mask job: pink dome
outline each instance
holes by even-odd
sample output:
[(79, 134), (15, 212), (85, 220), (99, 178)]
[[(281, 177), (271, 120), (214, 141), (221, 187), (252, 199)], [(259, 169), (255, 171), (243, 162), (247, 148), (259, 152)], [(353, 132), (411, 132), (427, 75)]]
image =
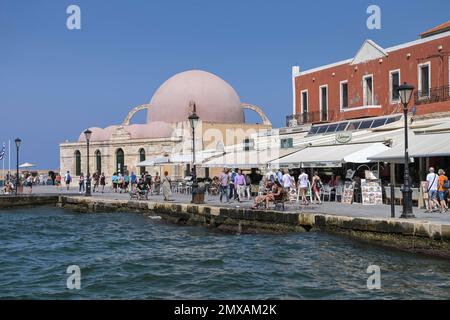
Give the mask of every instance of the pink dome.
[(148, 123), (159, 121), (171, 123), (187, 121), (190, 111), (189, 105), (190, 101), (195, 101), (198, 115), (202, 121), (221, 123), (244, 123), (245, 119), (239, 96), (229, 84), (217, 76), (208, 72), (197, 70), (192, 70), (177, 74), (166, 81), (156, 92), (152, 98), (150, 104), (151, 106), (148, 111)]
[[(91, 131), (92, 131), (91, 140), (89, 141), (103, 141), (104, 131), (104, 129), (96, 127), (92, 127), (88, 129)], [(80, 134), (78, 141), (80, 142), (84, 142), (86, 141), (84, 131)]]
[(132, 139), (149, 138), (167, 138), (172, 136), (173, 129), (170, 125), (164, 122), (154, 122), (147, 124), (134, 124), (124, 127), (126, 131), (130, 133)]
[[(103, 141), (107, 141), (111, 139), (111, 136), (115, 131), (118, 127), (117, 125), (113, 125), (103, 129), (97, 127), (89, 128), (92, 132), (91, 138), (90, 142)], [(82, 132), (79, 137), (78, 141), (80, 142), (84, 142), (86, 141), (84, 133)]]

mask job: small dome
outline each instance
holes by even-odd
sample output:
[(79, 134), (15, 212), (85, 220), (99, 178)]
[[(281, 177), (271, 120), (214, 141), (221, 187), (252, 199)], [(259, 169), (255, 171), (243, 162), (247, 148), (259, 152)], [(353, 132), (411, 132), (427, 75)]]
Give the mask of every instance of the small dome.
[(161, 85), (152, 98), (148, 112), (148, 123), (159, 121), (170, 123), (181, 122), (187, 121), (189, 115), (191, 111), (189, 106), (191, 101), (195, 102), (198, 115), (202, 121), (221, 123), (245, 123), (244, 111), (241, 106), (240, 99), (235, 90), (226, 82), (217, 76), (211, 73), (199, 70), (192, 70), (177, 74), (169, 79)]
[[(96, 127), (92, 127), (88, 129), (93, 132), (92, 133), (90, 141), (103, 141), (104, 131), (104, 129)], [(78, 141), (81, 142), (86, 142), (84, 131), (80, 134)]]
[(147, 124), (134, 124), (124, 127), (126, 131), (130, 133), (132, 139), (149, 138), (168, 138), (172, 136), (173, 129), (170, 125), (164, 122), (154, 122)]

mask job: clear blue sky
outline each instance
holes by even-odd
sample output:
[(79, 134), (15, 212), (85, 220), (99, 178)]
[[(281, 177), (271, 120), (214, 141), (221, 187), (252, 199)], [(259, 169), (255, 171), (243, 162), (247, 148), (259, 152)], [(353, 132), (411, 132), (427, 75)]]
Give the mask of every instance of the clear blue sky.
[[(120, 123), (133, 106), (148, 102), (159, 85), (173, 74), (190, 69), (203, 69), (219, 75), (234, 87), (243, 101), (261, 106), (276, 126), (281, 126), (292, 109), (291, 84), (291, 66), (296, 64), (305, 69), (352, 57), (367, 37), (385, 47), (417, 39), (418, 33), (450, 19), (450, 0), (412, 1), (317, 1), (182, 0), (147, 1), (129, 0), (88, 0), (80, 1), (52, 0), (42, 1), (0, 0), (0, 107), (1, 113), (0, 142), (20, 136), (23, 140), (21, 160), (37, 163), (40, 168), (57, 168), (59, 164), (59, 142), (76, 140), (82, 130), (90, 126), (104, 126)], [(369, 30), (366, 26), (366, 9), (371, 4), (380, 5), (382, 12), (382, 30)], [(80, 5), (82, 29), (69, 31), (66, 27), (66, 7), (71, 4)], [(138, 116), (138, 121), (144, 122), (145, 114)]]

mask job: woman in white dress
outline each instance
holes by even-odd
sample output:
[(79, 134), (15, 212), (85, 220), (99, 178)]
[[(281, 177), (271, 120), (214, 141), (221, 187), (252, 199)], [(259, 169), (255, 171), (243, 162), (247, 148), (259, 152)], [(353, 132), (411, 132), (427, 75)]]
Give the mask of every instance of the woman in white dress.
[(164, 176), (162, 180), (162, 187), (163, 191), (164, 201), (172, 201), (171, 196), (172, 196), (171, 185), (171, 180), (169, 176), (168, 175), (168, 171), (164, 171)]

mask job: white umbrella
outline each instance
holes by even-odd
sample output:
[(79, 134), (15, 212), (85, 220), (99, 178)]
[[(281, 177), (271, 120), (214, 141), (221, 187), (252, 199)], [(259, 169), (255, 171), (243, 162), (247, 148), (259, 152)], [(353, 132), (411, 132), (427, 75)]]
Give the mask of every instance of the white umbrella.
[(29, 168), (34, 167), (37, 165), (33, 164), (27, 162), (22, 164), (18, 167), (21, 168)]
[(153, 158), (137, 163), (136, 165), (137, 167), (156, 166), (158, 165), (170, 163), (170, 158), (168, 157), (155, 157), (157, 158)]

